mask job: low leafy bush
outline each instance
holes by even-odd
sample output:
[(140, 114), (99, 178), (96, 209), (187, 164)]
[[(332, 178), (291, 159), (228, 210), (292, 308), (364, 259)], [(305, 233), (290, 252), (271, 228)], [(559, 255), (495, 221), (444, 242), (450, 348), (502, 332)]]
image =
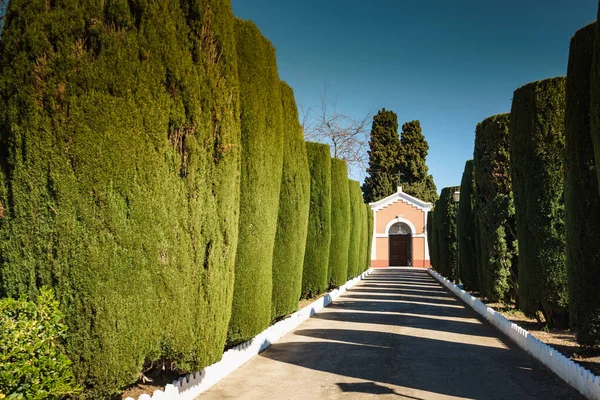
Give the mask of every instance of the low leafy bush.
[(63, 353), (63, 343), (66, 336), (67, 327), (63, 323), (63, 316), (58, 307), (58, 303), (49, 289), (42, 289), (36, 303), (29, 301), (23, 296), (19, 299), (7, 298), (0, 300), (0, 398), (13, 399), (45, 399), (50, 398), (59, 399), (66, 398), (81, 391), (75, 382), (71, 360)]

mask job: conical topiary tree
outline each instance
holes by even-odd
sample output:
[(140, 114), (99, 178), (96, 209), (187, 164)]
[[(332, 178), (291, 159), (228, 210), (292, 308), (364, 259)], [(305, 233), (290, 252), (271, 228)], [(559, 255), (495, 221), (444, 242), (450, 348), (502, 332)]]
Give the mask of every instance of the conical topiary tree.
[(183, 9), (179, 3), (113, 1), (96, 3), (11, 0), (0, 44), (0, 194), (0, 295), (15, 297), (25, 294), (35, 297), (43, 285), (53, 287), (69, 329), (65, 344), (77, 377), (89, 398), (106, 398), (137, 380), (146, 360), (171, 359), (181, 370), (197, 370), (218, 360), (222, 355), (231, 308), (239, 203), (240, 126), (237, 63), (233, 17), (230, 2), (203, 0)]
[(576, 329), (578, 343), (585, 346), (596, 346), (600, 344), (600, 297), (596, 294), (600, 283), (600, 235), (598, 234), (600, 221), (600, 198), (597, 193), (598, 185), (596, 178), (597, 165), (594, 156), (590, 128), (590, 87), (595, 23), (578, 30), (571, 41), (566, 87), (565, 136), (566, 141), (565, 158), (565, 194), (566, 259), (569, 283), (569, 309), (571, 322)]
[(273, 252), (277, 227), (279, 195), (282, 177), (283, 151), (282, 94), (277, 69), (275, 50), (272, 45), (261, 33), (254, 23), (236, 19), (236, 30), (241, 111), (241, 149), (242, 153), (240, 207), (238, 244), (235, 265), (235, 284), (231, 319), (229, 324), (228, 341), (230, 345), (248, 340), (268, 327), (271, 320), (272, 274)]
[(426, 162), (429, 146), (422, 133), (422, 129), (418, 120), (403, 123), (399, 151), (397, 158), (399, 164), (397, 169), (400, 173), (400, 186), (402, 186), (404, 192), (422, 200), (433, 203), (438, 199), (437, 190), (432, 176), (428, 174), (428, 169)]
[(349, 224), (350, 218), (350, 201), (348, 183), (348, 169), (344, 160), (331, 158), (331, 167), (331, 242), (329, 256), (329, 266), (328, 281), (330, 287), (337, 287), (342, 285), (347, 281), (348, 263), (348, 259), (350, 236)]
[(349, 190), (351, 210), (351, 217), (349, 227), (351, 233), (350, 236), (348, 272), (347, 277), (351, 279), (357, 276), (361, 270), (360, 255), (360, 248), (362, 239), (361, 234), (362, 221), (361, 217), (363, 206), (362, 194), (359, 181), (349, 180)]
[(458, 216), (457, 229), (459, 245), (459, 275), (466, 288), (470, 290), (478, 290), (479, 286), (477, 270), (477, 256), (475, 252), (475, 215), (474, 211), (475, 191), (473, 160), (468, 160), (465, 165), (460, 188), (460, 199), (458, 211)]
[(511, 172), (517, 221), (517, 233), (519, 245), (519, 270), (518, 275), (519, 303), (525, 313), (532, 316), (541, 310), (549, 326), (565, 326), (568, 322), (568, 304), (563, 191), (564, 179), (564, 146), (565, 78), (560, 77), (531, 83), (516, 90), (513, 98), (509, 128)]
[(452, 187), (447, 187), (442, 189), (440, 196), (435, 205), (434, 222), (433, 228), (435, 232), (433, 235), (437, 245), (437, 256), (439, 261), (437, 266), (434, 263), (434, 268), (441, 274), (449, 279), (454, 280), (456, 267), (456, 218), (457, 206), (453, 201), (452, 194), (461, 188), (457, 186)]
[(510, 159), (509, 150), (509, 114), (500, 114), (486, 119), (477, 125), (476, 132), (474, 155), (475, 183), (475, 212), (477, 216), (477, 228), (479, 244), (478, 251), (478, 270), (482, 272), (479, 278), (481, 291), (492, 301), (502, 300), (508, 302), (515, 301), (517, 294), (517, 247), (515, 234), (516, 230), (515, 212), (509, 166)]
[(306, 143), (310, 173), (310, 206), (307, 237), (302, 280), (302, 297), (307, 298), (318, 295), (326, 290), (327, 286), (329, 256), (331, 240), (331, 209), (332, 205), (331, 198), (331, 160), (329, 146), (324, 144), (308, 142)]
[(368, 203), (376, 201), (386, 197), (396, 192), (399, 182), (398, 175), (398, 153), (400, 144), (400, 140), (398, 134), (398, 128), (397, 115), (392, 111), (382, 108), (374, 117), (370, 136), (369, 149), (369, 166), (367, 170), (368, 175), (365, 180), (362, 188), (364, 195), (364, 201)]
[(281, 183), (277, 229), (273, 254), (272, 276), (272, 309), (271, 318), (274, 320), (297, 310), (302, 286), (302, 273), (306, 244), (310, 198), (310, 176), (306, 148), (298, 117), (298, 113), (293, 91), (286, 83), (281, 83), (283, 111), (284, 153), (283, 171)]

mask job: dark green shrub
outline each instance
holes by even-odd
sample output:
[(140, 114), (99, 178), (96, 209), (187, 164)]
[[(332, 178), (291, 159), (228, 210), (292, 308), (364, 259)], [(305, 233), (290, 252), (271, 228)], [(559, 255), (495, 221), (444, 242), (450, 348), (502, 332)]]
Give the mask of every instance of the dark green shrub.
[(475, 216), (474, 212), (475, 190), (473, 160), (468, 160), (465, 165), (460, 188), (460, 199), (458, 211), (457, 222), (459, 261), (459, 271), (460, 279), (467, 289), (472, 290), (478, 290), (479, 284), (477, 270), (477, 256), (475, 252)]
[(371, 266), (371, 256), (373, 240), (374, 222), (374, 213), (369, 204), (365, 204), (367, 215), (367, 223), (368, 221), (367, 230), (367, 246), (366, 259), (365, 264), (364, 271), (368, 270)]
[(479, 279), (481, 292), (492, 301), (514, 301), (516, 297), (517, 269), (516, 228), (515, 214), (510, 173), (509, 134), (510, 114), (500, 114), (488, 118), (479, 123), (476, 128), (476, 133), (474, 154), (475, 188), (475, 211), (477, 218), (479, 240), (477, 258), (478, 268), (481, 272)]
[(298, 117), (298, 113), (293, 91), (285, 82), (281, 83), (283, 110), (284, 154), (283, 169), (281, 184), (277, 230), (273, 255), (272, 319), (276, 319), (297, 310), (302, 286), (302, 273), (306, 243), (310, 195), (310, 176), (304, 139)]
[(308, 230), (302, 280), (302, 297), (308, 298), (322, 293), (327, 289), (328, 267), (331, 238), (331, 210), (332, 206), (331, 199), (331, 160), (329, 146), (325, 144), (306, 142), (310, 174), (310, 207), (308, 223)]
[(51, 290), (41, 289), (36, 303), (27, 301), (23, 295), (19, 300), (8, 298), (0, 300), (0, 398), (17, 399), (62, 399), (78, 393), (81, 389), (76, 385), (71, 362), (65, 354), (63, 346), (68, 328), (63, 323), (63, 316), (58, 307)]
[(36, 295), (42, 285), (52, 286), (70, 332), (65, 345), (78, 380), (95, 399), (103, 397), (137, 380), (145, 362), (165, 357), (182, 369), (197, 370), (218, 360), (222, 355), (230, 313), (238, 222), (240, 141), (238, 81), (233, 16), (229, 2), (206, 0), (191, 3), (163, 2), (57, 2), (11, 0), (0, 46), (0, 176), (0, 205), (0, 291), (2, 296)]
[[(595, 154), (595, 164), (600, 166), (600, 28), (598, 28), (598, 24), (596, 24), (595, 28), (591, 72), (590, 81), (590, 128), (594, 152)], [(598, 188), (600, 191), (600, 169), (596, 170), (598, 182)], [(599, 3), (598, 15), (600, 19), (600, 5)]]
[(519, 249), (518, 296), (520, 305), (525, 313), (531, 316), (541, 310), (550, 326), (562, 326), (568, 323), (567, 307), (568, 303), (563, 195), (564, 173), (564, 146), (565, 78), (560, 77), (531, 83), (515, 90), (510, 117), (510, 153), (512, 182), (516, 212)]
[(436, 202), (434, 215), (435, 217), (433, 229), (435, 230), (434, 236), (437, 240), (439, 264), (434, 267), (440, 274), (451, 280), (455, 279), (456, 259), (456, 217), (457, 205), (453, 202), (452, 197), (453, 193), (461, 188), (457, 186), (443, 188), (439, 198)]
[(331, 158), (331, 209), (332, 213), (331, 220), (331, 242), (329, 256), (329, 286), (336, 287), (343, 285), (347, 280), (350, 233), (349, 225), (350, 219), (350, 201), (348, 183), (348, 171), (345, 160)]
[(348, 271), (347, 277), (350, 279), (356, 277), (361, 269), (360, 254), (360, 248), (362, 239), (361, 234), (361, 218), (363, 206), (363, 200), (361, 188), (359, 182), (353, 180), (349, 180), (349, 191), (351, 211), (351, 216), (349, 224), (350, 236)]
[(360, 236), (360, 243), (359, 258), (357, 264), (357, 271), (356, 276), (360, 275), (365, 270), (366, 264), (368, 244), (369, 239), (368, 228), (368, 217), (367, 210), (364, 203), (361, 201), (360, 205), (361, 217)]
[(435, 214), (433, 209), (428, 213), (427, 220), (427, 236), (430, 258), (431, 267), (437, 270), (437, 266), (438, 266), (440, 262), (439, 257), (439, 246), (437, 238), (437, 226), (435, 220)]
[(271, 320), (272, 275), (273, 253), (277, 224), (279, 195), (282, 176), (283, 154), (283, 123), (281, 85), (278, 75), (274, 48), (252, 21), (236, 20), (236, 29), (241, 116), (241, 144), (242, 152), (239, 231), (235, 268), (235, 282), (231, 317), (228, 334), (228, 343), (234, 344), (250, 339), (268, 327)]
[(599, 233), (600, 213), (600, 199), (598, 195), (598, 184), (596, 178), (596, 167), (590, 131), (590, 78), (594, 40), (594, 29), (596, 24), (591, 24), (579, 30), (571, 40), (570, 53), (566, 87), (565, 135), (565, 176), (564, 193), (565, 199), (566, 259), (569, 283), (569, 306), (570, 318), (577, 331), (577, 340), (581, 345), (591, 346), (600, 344), (600, 298), (597, 291), (600, 286), (600, 237)]

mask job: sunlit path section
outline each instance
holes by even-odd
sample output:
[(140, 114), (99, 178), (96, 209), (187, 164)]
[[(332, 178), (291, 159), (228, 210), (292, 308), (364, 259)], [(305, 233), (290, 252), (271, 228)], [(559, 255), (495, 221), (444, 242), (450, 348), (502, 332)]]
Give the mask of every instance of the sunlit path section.
[(486, 323), (423, 270), (404, 268), (391, 268), (376, 271), (329, 306), (203, 394), (197, 399), (357, 399), (378, 398), (422, 400), (431, 399), (583, 399), (577, 392)]

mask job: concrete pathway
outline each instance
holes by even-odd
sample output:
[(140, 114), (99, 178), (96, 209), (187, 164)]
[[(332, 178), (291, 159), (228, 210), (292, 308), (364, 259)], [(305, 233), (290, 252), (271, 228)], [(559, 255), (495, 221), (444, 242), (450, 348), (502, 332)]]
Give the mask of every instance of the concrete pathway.
[(328, 307), (197, 398), (202, 399), (363, 399), (370, 398), (393, 399), (583, 399), (578, 393), (482, 319), (423, 270), (393, 268), (376, 271)]

